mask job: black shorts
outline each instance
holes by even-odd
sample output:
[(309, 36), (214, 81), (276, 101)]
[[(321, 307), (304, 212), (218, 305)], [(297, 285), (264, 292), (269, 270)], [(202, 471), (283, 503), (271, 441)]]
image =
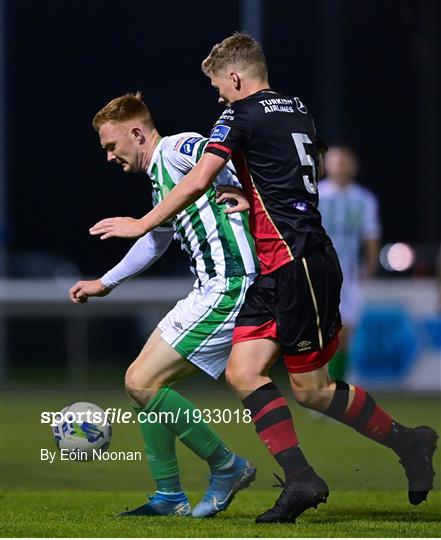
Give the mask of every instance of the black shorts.
[(279, 342), (289, 371), (300, 373), (317, 369), (329, 361), (338, 347), (338, 333), (341, 327), (341, 320), (339, 309), (342, 275), (337, 255), (332, 245), (326, 245), (305, 256), (289, 262), (272, 273), (258, 276), (247, 292), (244, 303), (236, 319), (233, 337), (233, 343), (263, 338), (273, 338)]

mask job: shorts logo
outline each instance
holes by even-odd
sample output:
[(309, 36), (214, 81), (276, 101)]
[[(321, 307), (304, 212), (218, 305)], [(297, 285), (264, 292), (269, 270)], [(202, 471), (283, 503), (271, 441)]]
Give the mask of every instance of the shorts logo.
[(178, 329), (182, 330), (183, 328), (182, 324), (179, 322), (174, 322), (174, 326)]
[(226, 138), (231, 128), (231, 127), (223, 125), (216, 125), (213, 129), (211, 133), (210, 140), (210, 142), (221, 142), (225, 141)]
[(179, 152), (185, 155), (191, 156), (193, 152), (195, 144), (199, 141), (202, 140), (202, 137), (191, 137), (187, 139), (180, 145)]
[(300, 352), (311, 349), (311, 341), (302, 341), (297, 344), (297, 347), (299, 351)]

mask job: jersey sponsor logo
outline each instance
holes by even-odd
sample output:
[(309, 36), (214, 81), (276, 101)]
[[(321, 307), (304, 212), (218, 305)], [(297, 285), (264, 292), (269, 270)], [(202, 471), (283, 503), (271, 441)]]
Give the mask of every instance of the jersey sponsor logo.
[[(225, 109), (222, 114), (219, 118), (219, 120), (224, 120), (233, 121), (235, 117), (234, 116), (234, 110), (232, 109)], [(219, 121), (218, 122), (219, 124)]]
[(179, 152), (185, 155), (191, 156), (193, 152), (195, 144), (199, 141), (202, 140), (202, 137), (192, 137), (185, 139), (182, 143), (179, 149)]
[(296, 106), (300, 113), (306, 114), (308, 113), (308, 109), (307, 108), (298, 97), (296, 97), (294, 98)]
[(184, 140), (185, 142), (185, 138), (184, 137), (180, 137), (182, 138), (179, 138), (177, 142), (175, 144), (173, 148), (174, 151), (178, 150), (180, 146), (183, 142)]
[(211, 132), (210, 141), (211, 142), (224, 142), (231, 128), (231, 127), (223, 125), (216, 125)]
[(294, 111), (293, 107), (293, 103), (291, 99), (281, 98), (272, 98), (268, 99), (260, 100), (259, 102), (264, 108), (264, 112), (267, 113), (276, 112), (280, 112), (293, 113)]

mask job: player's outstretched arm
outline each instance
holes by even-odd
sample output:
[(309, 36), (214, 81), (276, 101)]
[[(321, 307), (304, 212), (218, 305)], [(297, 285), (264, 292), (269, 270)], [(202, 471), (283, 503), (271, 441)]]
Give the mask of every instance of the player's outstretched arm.
[(93, 296), (100, 297), (106, 296), (116, 287), (126, 280), (137, 275), (148, 268), (164, 254), (168, 247), (173, 237), (173, 228), (153, 230), (141, 238), (136, 242), (121, 261), (99, 279), (87, 281), (78, 281), (69, 291), (70, 300), (75, 303), (86, 303), (88, 298)]
[(166, 251), (173, 237), (174, 232), (172, 228), (162, 228), (151, 231), (139, 239), (135, 243), (120, 262), (105, 274), (101, 277), (101, 282), (110, 289), (115, 288), (123, 282), (139, 274), (154, 264)]
[(203, 155), (194, 168), (171, 191), (163, 201), (147, 214), (139, 219), (121, 217), (109, 218), (99, 221), (89, 231), (91, 235), (98, 236), (103, 240), (111, 237), (136, 238), (157, 227), (175, 216), (185, 208), (196, 201), (209, 187), (213, 182), (215, 178), (225, 164), (225, 159), (210, 153)]

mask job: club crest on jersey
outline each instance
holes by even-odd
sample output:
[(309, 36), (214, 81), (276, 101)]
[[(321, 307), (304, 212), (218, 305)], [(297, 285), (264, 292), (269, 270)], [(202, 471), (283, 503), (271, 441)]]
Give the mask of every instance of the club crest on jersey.
[(191, 137), (184, 140), (179, 149), (179, 152), (185, 155), (191, 156), (193, 152), (195, 144), (199, 141), (202, 140), (202, 137)]
[(306, 114), (308, 113), (308, 109), (307, 108), (298, 97), (296, 97), (294, 98), (296, 106), (300, 113)]
[(211, 132), (210, 138), (210, 142), (221, 142), (225, 141), (226, 138), (231, 128), (231, 127), (223, 125), (216, 125)]

